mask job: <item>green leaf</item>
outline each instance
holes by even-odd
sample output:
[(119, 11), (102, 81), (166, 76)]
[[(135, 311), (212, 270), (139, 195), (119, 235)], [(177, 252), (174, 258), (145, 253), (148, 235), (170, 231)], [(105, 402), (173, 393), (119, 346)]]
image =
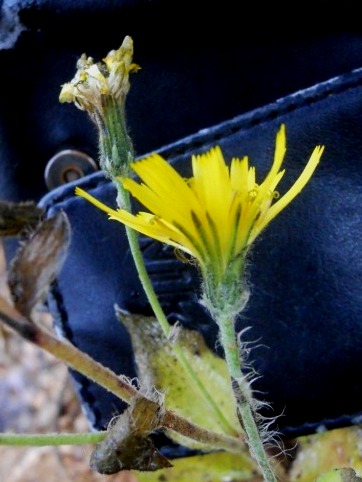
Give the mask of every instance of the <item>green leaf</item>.
[(316, 482), (362, 482), (361, 478), (357, 476), (355, 470), (351, 468), (341, 468), (339, 469), (334, 469), (323, 474), (319, 476), (316, 480)]
[(204, 455), (175, 459), (172, 462), (174, 466), (170, 469), (162, 469), (155, 472), (138, 472), (135, 474), (139, 482), (183, 482), (187, 481), (198, 482), (240, 482), (244, 481), (253, 482), (259, 482), (262, 480), (255, 468), (255, 466), (247, 456), (219, 452)]
[[(141, 385), (150, 389), (154, 387), (165, 394), (165, 408), (172, 410), (204, 428), (220, 433), (225, 433), (215, 415), (203, 398), (195, 384), (189, 378), (173, 352), (173, 345), (171, 341), (167, 340), (156, 318), (118, 312), (119, 319), (124, 323), (130, 334), (135, 355), (138, 375)], [(227, 368), (225, 361), (213, 353), (207, 346), (201, 334), (196, 331), (177, 327), (175, 335), (177, 343), (181, 348), (184, 355), (188, 360), (191, 366), (235, 431), (240, 426), (236, 413), (235, 401)], [(167, 434), (180, 444), (193, 448), (200, 448), (199, 444), (178, 434), (171, 433)]]
[[(359, 426), (354, 426), (322, 432), (308, 436), (298, 438), (298, 449), (290, 473), (290, 482), (324, 482), (343, 482), (337, 477), (341, 477), (341, 473), (335, 471), (335, 469), (341, 469), (350, 468), (356, 471), (358, 475), (362, 475), (362, 460), (360, 450), (362, 443), (362, 432)], [(326, 476), (326, 481), (322, 478)]]

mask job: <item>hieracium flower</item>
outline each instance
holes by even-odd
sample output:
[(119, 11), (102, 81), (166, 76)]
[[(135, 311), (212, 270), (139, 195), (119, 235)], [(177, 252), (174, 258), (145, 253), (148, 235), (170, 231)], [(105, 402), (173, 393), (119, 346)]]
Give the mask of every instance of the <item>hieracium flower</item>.
[(105, 173), (111, 176), (120, 175), (127, 170), (129, 160), (133, 160), (133, 148), (127, 133), (125, 118), (125, 101), (130, 88), (129, 74), (138, 71), (140, 67), (132, 62), (133, 54), (133, 39), (126, 35), (120, 48), (109, 52), (102, 62), (94, 63), (93, 57), (87, 57), (84, 53), (77, 62), (77, 70), (73, 79), (62, 86), (59, 100), (63, 103), (73, 103), (80, 109), (86, 111), (97, 126), (99, 131), (100, 151), (101, 156), (100, 161)]
[(207, 305), (218, 303), (217, 299), (222, 298), (222, 303), (237, 311), (246, 300), (240, 299), (241, 279), (246, 254), (255, 239), (271, 221), (278, 214), (299, 194), (311, 177), (321, 157), (324, 147), (319, 145), (315, 147), (303, 171), (289, 190), (281, 197), (275, 189), (286, 171), (281, 168), (286, 149), (285, 125), (282, 125), (276, 137), (274, 161), (268, 174), (262, 182), (257, 183), (255, 167), (249, 166), (248, 157), (232, 159), (230, 167), (226, 164), (221, 148), (217, 146), (203, 154), (192, 156), (193, 177), (186, 180), (165, 160), (158, 153), (132, 163), (131, 167), (141, 180), (142, 184), (131, 178), (121, 179), (123, 187), (142, 203), (148, 211), (141, 211), (135, 214), (119, 209), (115, 210), (105, 205), (79, 188), (75, 191), (107, 213), (110, 219), (119, 221), (141, 233), (181, 250), (196, 259), (200, 267), (204, 282), (204, 298)]

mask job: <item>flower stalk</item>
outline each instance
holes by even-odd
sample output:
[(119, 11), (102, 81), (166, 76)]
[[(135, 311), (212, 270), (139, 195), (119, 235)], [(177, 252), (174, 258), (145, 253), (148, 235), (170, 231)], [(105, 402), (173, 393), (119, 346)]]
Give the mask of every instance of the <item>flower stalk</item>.
[(247, 374), (242, 373), (241, 367), (243, 362), (242, 350), (240, 350), (235, 331), (235, 321), (233, 317), (224, 316), (220, 319), (215, 320), (218, 324), (220, 332), (220, 341), (223, 348), (226, 362), (228, 367), (232, 382), (232, 386), (237, 403), (237, 408), (240, 420), (247, 436), (246, 439), (251, 454), (257, 463), (266, 482), (276, 482), (276, 477), (267, 454), (260, 434), (260, 430), (256, 421), (255, 407), (257, 404), (253, 397), (252, 391), (248, 379)]
[(249, 298), (249, 292), (244, 281), (244, 259), (242, 255), (231, 265), (230, 269), (226, 271), (222, 281), (215, 284), (213, 276), (208, 272), (204, 273), (203, 297), (202, 302), (209, 311), (213, 319), (219, 327), (219, 339), (224, 352), (224, 356), (230, 376), (239, 419), (246, 435), (246, 440), (251, 454), (255, 460), (266, 482), (276, 482), (276, 477), (265, 448), (261, 433), (264, 429), (256, 422), (261, 418), (257, 410), (262, 403), (255, 399), (253, 393), (249, 379), (251, 378), (247, 370), (246, 355), (245, 357), (242, 340), (238, 341), (235, 326), (236, 316), (243, 312)]

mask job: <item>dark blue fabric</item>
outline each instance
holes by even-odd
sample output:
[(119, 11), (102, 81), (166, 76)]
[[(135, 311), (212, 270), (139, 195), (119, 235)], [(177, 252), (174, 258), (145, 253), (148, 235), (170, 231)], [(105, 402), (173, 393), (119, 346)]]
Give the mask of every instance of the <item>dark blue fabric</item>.
[[(2, 198), (14, 200), (39, 200), (47, 191), (44, 176), (44, 169), (49, 159), (62, 149), (79, 149), (97, 160), (98, 152), (94, 127), (84, 114), (72, 105), (58, 103), (60, 86), (74, 77), (76, 60), (84, 53), (99, 61), (111, 50), (120, 46), (126, 34), (134, 39), (134, 60), (142, 69), (131, 77), (132, 86), (127, 101), (128, 123), (137, 154), (141, 155), (192, 134), (200, 129), (211, 126), (274, 101), (279, 98), (360, 67), (362, 55), (362, 31), (353, 29), (353, 18), (361, 18), (354, 3), (345, 2), (343, 10), (336, 4), (338, 24), (336, 29), (332, 20), (334, 7), (328, 3), (329, 18), (326, 22), (325, 0), (304, 1), (294, 5), (292, 12), (279, 6), (251, 2), (240, 12), (239, 4), (233, 0), (224, 0), (222, 4), (190, 0), (91, 0), (3, 0), (0, 4), (0, 62), (2, 70), (0, 81), (0, 156), (1, 162), (0, 193)], [(260, 22), (261, 15), (269, 20), (261, 27)], [(347, 30), (343, 20), (348, 17)], [(15, 26), (20, 35), (14, 36)]]
[[(258, 345), (251, 352), (251, 361), (261, 376), (253, 385), (272, 406), (274, 414), (281, 415), (277, 423), (284, 439), (311, 433), (324, 427), (329, 429), (362, 422), (362, 296), (361, 292), (362, 270), (362, 142), (360, 133), (362, 105), (362, 69), (315, 86), (200, 132), (160, 149), (160, 153), (185, 175), (190, 175), (190, 156), (219, 143), (227, 157), (248, 155), (262, 179), (272, 162), (276, 132), (283, 122), (287, 127), (286, 175), (279, 188), (283, 193), (300, 173), (316, 144), (324, 144), (326, 149), (316, 173), (300, 195), (269, 225), (255, 245), (250, 259), (249, 276), (252, 289), (251, 298), (238, 328), (252, 326), (244, 336)], [(73, 231), (70, 252), (55, 289), (52, 307), (58, 325), (72, 342), (117, 372), (135, 376), (132, 353), (127, 333), (115, 318), (112, 308), (115, 302), (131, 312), (151, 314), (133, 267), (122, 224), (108, 220), (106, 215), (83, 199), (74, 196), (74, 184), (50, 193), (40, 203), (47, 208), (49, 216), (62, 209), (69, 217)], [(214, 350), (217, 334), (216, 326), (197, 303), (198, 275), (190, 267), (175, 258), (172, 250), (155, 241), (142, 238), (145, 259), (163, 305), (172, 322), (178, 319), (186, 326), (198, 328)], [(82, 401), (95, 427), (102, 428), (121, 407), (118, 400), (77, 376)], [(78, 182), (81, 187), (111, 206), (115, 206), (115, 190), (102, 174), (98, 173)]]

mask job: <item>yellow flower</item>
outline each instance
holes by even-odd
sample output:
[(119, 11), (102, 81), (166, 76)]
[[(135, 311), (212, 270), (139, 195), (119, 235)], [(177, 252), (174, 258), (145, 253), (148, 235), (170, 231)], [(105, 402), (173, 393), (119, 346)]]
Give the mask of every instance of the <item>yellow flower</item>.
[(311, 155), (303, 171), (290, 189), (281, 197), (275, 190), (285, 171), (280, 170), (286, 149), (285, 125), (282, 125), (276, 137), (274, 161), (268, 174), (261, 183), (257, 184), (255, 168), (250, 166), (247, 156), (242, 159), (233, 158), (230, 167), (226, 164), (221, 149), (217, 146), (203, 154), (192, 156), (193, 177), (186, 180), (165, 160), (159, 154), (153, 154), (141, 160), (132, 163), (131, 167), (141, 180), (141, 184), (130, 178), (119, 179), (123, 187), (142, 203), (149, 212), (140, 212), (135, 215), (121, 209), (113, 209), (105, 205), (81, 189), (76, 187), (76, 193), (83, 197), (108, 214), (110, 219), (119, 221), (145, 235), (175, 247), (196, 258), (203, 274), (212, 271), (214, 281), (224, 279), (231, 265), (237, 258), (244, 257), (248, 249), (255, 239), (276, 215), (282, 211), (300, 192), (308, 182), (317, 167), (325, 146), (316, 146)]
[(102, 97), (106, 95), (113, 96), (122, 105), (130, 88), (129, 77), (129, 73), (139, 70), (139, 65), (132, 63), (133, 51), (133, 39), (126, 35), (120, 48), (109, 52), (107, 56), (103, 59), (103, 63), (94, 64), (93, 58), (83, 54), (77, 63), (77, 71), (72, 81), (63, 85), (59, 98), (60, 102), (73, 102), (79, 109), (88, 111), (90, 114), (95, 111), (102, 112), (103, 104)]

